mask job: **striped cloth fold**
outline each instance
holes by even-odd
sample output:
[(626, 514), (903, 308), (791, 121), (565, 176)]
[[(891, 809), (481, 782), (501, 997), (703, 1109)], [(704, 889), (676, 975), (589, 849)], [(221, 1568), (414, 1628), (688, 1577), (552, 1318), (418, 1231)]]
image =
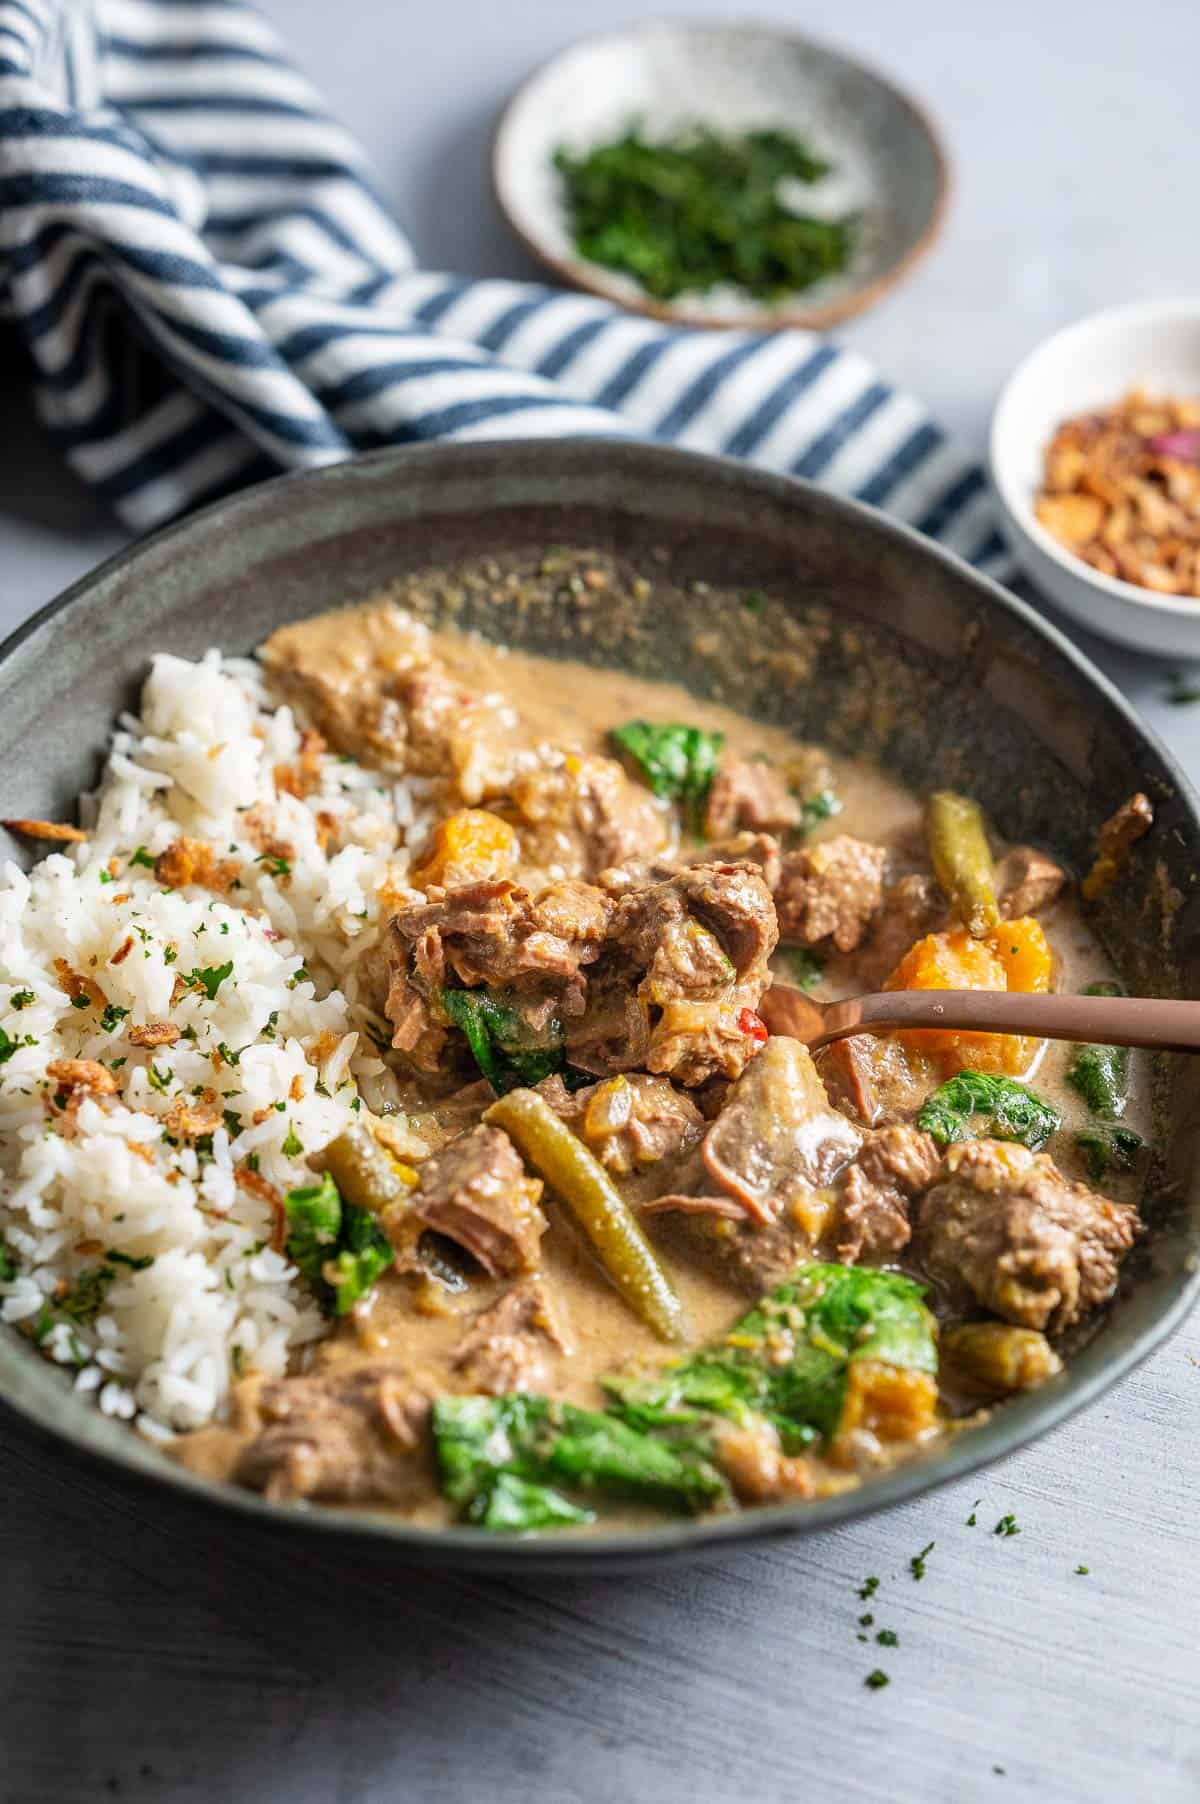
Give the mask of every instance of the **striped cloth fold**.
[(883, 507), (995, 575), (1008, 571), (980, 468), (949, 441), (917, 401), (882, 381), (864, 358), (807, 332), (693, 331), (635, 318), (600, 300), (535, 285), (424, 272), (377, 192), (362, 152), (286, 58), (274, 29), (241, 0), (0, 0), (0, 306), (29, 349), (38, 413), (72, 467), (137, 532), (248, 482), (398, 442), (543, 435), (633, 435), (742, 457)]

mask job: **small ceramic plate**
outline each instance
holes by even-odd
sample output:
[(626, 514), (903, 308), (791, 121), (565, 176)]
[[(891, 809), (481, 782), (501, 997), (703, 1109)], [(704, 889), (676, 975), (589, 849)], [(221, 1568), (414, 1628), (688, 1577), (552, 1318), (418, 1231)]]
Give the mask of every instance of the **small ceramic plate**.
[[(661, 21), (583, 41), (560, 54), (530, 77), (509, 104), (499, 123), (493, 150), (493, 177), (500, 207), (531, 252), (564, 279), (642, 313), (682, 323), (732, 327), (826, 326), (853, 315), (876, 301), (929, 248), (940, 224), (948, 186), (947, 163), (932, 126), (913, 102), (863, 66), (803, 37), (756, 26)], [(835, 166), (831, 174), (804, 194), (812, 211), (861, 215), (857, 249), (847, 270), (768, 306), (731, 286), (658, 303), (630, 278), (577, 256), (552, 156), (563, 145), (577, 152), (614, 137), (635, 120), (654, 136), (700, 121), (723, 131), (779, 126), (795, 131)]]

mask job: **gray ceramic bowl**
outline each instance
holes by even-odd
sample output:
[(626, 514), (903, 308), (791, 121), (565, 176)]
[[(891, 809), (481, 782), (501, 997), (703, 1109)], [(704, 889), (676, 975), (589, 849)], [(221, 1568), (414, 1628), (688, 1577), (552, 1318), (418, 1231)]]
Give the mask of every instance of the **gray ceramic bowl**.
[[(485, 588), (466, 601), (483, 630), (512, 641), (672, 677), (884, 763), (913, 785), (969, 783), (1008, 836), (1048, 841), (1083, 866), (1095, 823), (1136, 787), (1156, 797), (1159, 823), (1096, 919), (1130, 986), (1146, 993), (1198, 995), (1200, 815), (1188, 783), (1100, 674), (1026, 606), (909, 531), (862, 507), (736, 463), (640, 445), (560, 440), (404, 449), (263, 485), (163, 532), (89, 576), (0, 647), (0, 814), (68, 817), (78, 791), (94, 781), (113, 716), (134, 699), (152, 648), (195, 657), (211, 644), (247, 651), (280, 622), (365, 594), (401, 573), (558, 542), (608, 548), (656, 578), (636, 652), (606, 649), (603, 619), (583, 638), (569, 604), (521, 616)], [(121, 1425), (102, 1417), (15, 1334), (0, 1333), (0, 1396), (60, 1445), (155, 1490), (160, 1507), (182, 1500), (279, 1531), (364, 1540), (406, 1559), (494, 1567), (615, 1568), (762, 1535), (818, 1529), (913, 1495), (1017, 1448), (1099, 1395), (1175, 1329), (1196, 1296), (1200, 1220), (1196, 1149), (1200, 1061), (1163, 1059), (1158, 1083), (1158, 1159), (1146, 1212), (1152, 1229), (1129, 1265), (1122, 1291), (1060, 1377), (934, 1452), (840, 1498), (585, 1540), (495, 1541), (474, 1531), (424, 1532), (372, 1511), (289, 1510), (189, 1477)], [(734, 621), (706, 584), (766, 591), (766, 629), (791, 639), (790, 681), (758, 655), (741, 608)], [(712, 632), (725, 628), (728, 655), (711, 656)]]
[[(786, 325), (822, 328), (857, 314), (883, 296), (928, 251), (940, 228), (949, 189), (948, 162), (932, 124), (915, 102), (861, 62), (798, 33), (748, 22), (657, 20), (580, 41), (531, 74), (509, 103), (497, 128), (491, 162), (498, 204), (528, 249), (561, 278), (645, 314), (683, 324), (771, 329)], [(730, 286), (656, 303), (630, 276), (582, 258), (575, 248), (553, 155), (563, 144), (577, 153), (618, 136), (635, 119), (655, 138), (698, 121), (728, 133), (772, 125), (797, 132), (834, 166), (829, 176), (805, 193), (804, 205), (814, 211), (859, 216), (856, 250), (846, 270), (768, 304)]]

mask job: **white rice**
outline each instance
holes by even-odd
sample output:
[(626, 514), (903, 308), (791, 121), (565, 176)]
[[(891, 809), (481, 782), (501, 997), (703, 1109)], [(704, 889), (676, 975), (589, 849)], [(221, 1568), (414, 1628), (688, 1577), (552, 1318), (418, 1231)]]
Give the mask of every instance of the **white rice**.
[[(0, 874), (0, 1021), (9, 1055), (0, 1067), (0, 1232), (17, 1275), (0, 1284), (0, 1319), (32, 1331), (47, 1356), (76, 1371), (76, 1387), (153, 1438), (208, 1422), (239, 1373), (283, 1373), (292, 1349), (322, 1334), (325, 1324), (291, 1264), (270, 1246), (273, 1211), (234, 1175), (246, 1162), (281, 1193), (312, 1179), (306, 1160), (347, 1126), (362, 1102), (377, 1109), (388, 1101), (392, 1081), (370, 1038), (384, 1026), (359, 998), (356, 963), (381, 933), (380, 882), (404, 877), (404, 837), (422, 838), (430, 812), (420, 788), (324, 753), (317, 786), (303, 801), (276, 789), (274, 768), (296, 758), (301, 736), (290, 708), (273, 704), (258, 666), (209, 653), (199, 664), (159, 655), (144, 686), (141, 717), (121, 719), (99, 790), (81, 808), (88, 841), (51, 854), (27, 876), (10, 862)], [(164, 890), (147, 862), (185, 833), (241, 864), (240, 885), (226, 895)], [(116, 1071), (117, 1095), (84, 1100), (75, 1112), (56, 1106), (47, 1064), (62, 1058), (100, 1060)], [(201, 1153), (163, 1126), (172, 1103), (207, 1085), (218, 1091), (227, 1118)], [(112, 1250), (144, 1265), (118, 1263), (96, 1314), (58, 1307)], [(127, 1011), (106, 1030), (99, 1006), (74, 1007), (54, 966), (57, 958), (100, 987), (111, 1009)], [(285, 872), (249, 838), (244, 810), (258, 803), (270, 810), (271, 833), (291, 847)], [(133, 1047), (124, 1028), (170, 1018), (186, 1037), (157, 1051)], [(213, 997), (195, 987), (171, 1006), (177, 977), (205, 970)], [(318, 834), (320, 812), (341, 822), (328, 856)]]

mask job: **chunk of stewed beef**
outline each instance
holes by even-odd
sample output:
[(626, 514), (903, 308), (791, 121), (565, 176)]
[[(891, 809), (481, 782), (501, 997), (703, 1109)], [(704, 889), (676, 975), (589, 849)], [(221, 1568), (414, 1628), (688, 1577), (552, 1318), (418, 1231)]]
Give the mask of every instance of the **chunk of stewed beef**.
[(571, 1062), (597, 1074), (642, 1067), (693, 1087), (716, 1075), (736, 1078), (761, 1044), (755, 1010), (770, 980), (768, 961), (777, 939), (774, 906), (762, 876), (750, 865), (701, 864), (683, 868), (663, 880), (630, 890), (616, 902), (603, 955), (590, 975), (587, 1003), (581, 1020), (567, 1024), (567, 1047)]
[(1141, 1228), (1134, 1210), (1108, 1200), (1062, 1174), (1051, 1158), (1014, 1144), (985, 1139), (950, 1147), (945, 1158), (945, 1177), (928, 1192), (920, 1205), (915, 1250), (928, 1276), (958, 1305), (978, 1304), (1016, 1325), (1059, 1333), (1105, 1302), (1117, 1288), (1120, 1262)]
[(681, 1157), (697, 1144), (705, 1131), (705, 1119), (691, 1098), (666, 1078), (641, 1072), (622, 1073), (571, 1093), (557, 1076), (538, 1086), (553, 1108), (567, 1122), (606, 1168), (617, 1175), (630, 1175), (664, 1159)]
[(1067, 882), (1067, 872), (1053, 858), (1033, 846), (1019, 845), (1010, 849), (996, 864), (994, 882), (1002, 919), (1009, 920), (1035, 914), (1055, 901)]
[(506, 879), (463, 886), (400, 906), (390, 924), (388, 943), (388, 989), (384, 1012), (393, 1027), (392, 1045), (421, 1070), (436, 1071), (447, 1033), (438, 998), (445, 984), (504, 989), (512, 1006), (525, 1013), (531, 1026), (543, 1026), (550, 1015), (580, 1014), (585, 990), (583, 970), (600, 956), (612, 908), (611, 900), (596, 887), (569, 880), (550, 885), (535, 895)]
[(604, 869), (632, 859), (648, 859), (668, 848), (671, 836), (670, 817), (642, 786), (632, 782), (618, 761), (598, 755), (569, 755), (519, 771), (509, 783), (507, 792), (521, 841), (523, 862), (546, 872), (591, 878)]
[(471, 1318), (451, 1360), (469, 1390), (498, 1396), (516, 1391), (550, 1391), (558, 1357), (572, 1350), (561, 1322), (561, 1308), (554, 1304), (545, 1285), (538, 1278), (527, 1278), (510, 1286), (497, 1300)]
[(782, 940), (813, 947), (829, 940), (839, 952), (851, 952), (861, 944), (882, 903), (887, 849), (843, 834), (785, 854), (775, 898)]
[(502, 1129), (480, 1124), (445, 1145), (422, 1164), (412, 1206), (418, 1220), (462, 1246), (493, 1276), (513, 1275), (535, 1268), (547, 1222), (539, 1204), (542, 1184), (528, 1176), (517, 1150)]
[(779, 834), (797, 826), (801, 818), (800, 807), (785, 778), (775, 767), (761, 760), (732, 760), (722, 762), (711, 784), (705, 809), (704, 830), (706, 839), (719, 841), (742, 830)]
[(343, 1373), (337, 1370), (265, 1382), (254, 1378), (237, 1387), (233, 1401), (233, 1430), (246, 1436), (234, 1473), (235, 1481), (264, 1493), (272, 1501), (312, 1500), (335, 1503), (385, 1502), (404, 1506), (417, 1502), (427, 1486), (425, 1436), (432, 1391), (399, 1364), (370, 1364)]
[(882, 1263), (895, 1257), (911, 1239), (910, 1204), (933, 1183), (941, 1168), (941, 1153), (929, 1135), (907, 1123), (896, 1123), (870, 1132), (841, 1182), (836, 1257), (845, 1263)]

